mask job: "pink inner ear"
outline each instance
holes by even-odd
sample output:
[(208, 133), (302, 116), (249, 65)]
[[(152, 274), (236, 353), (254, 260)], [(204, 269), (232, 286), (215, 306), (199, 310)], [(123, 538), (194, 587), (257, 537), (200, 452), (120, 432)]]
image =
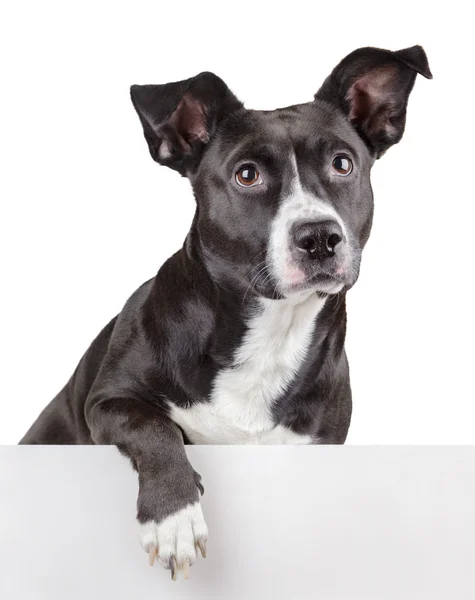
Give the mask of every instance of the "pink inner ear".
[(190, 154), (193, 142), (197, 140), (206, 143), (210, 140), (206, 128), (206, 112), (204, 104), (194, 97), (191, 93), (187, 92), (183, 96), (178, 105), (165, 124), (161, 128), (161, 132), (162, 140), (160, 146), (159, 153), (160, 159), (168, 159), (172, 154), (173, 147), (185, 154)]
[(373, 133), (385, 128), (389, 134), (392, 127), (388, 121), (392, 107), (396, 105), (397, 101), (395, 89), (397, 85), (398, 73), (397, 67), (390, 66), (374, 69), (359, 78), (353, 83), (349, 89), (346, 97), (350, 104), (350, 112), (349, 117), (352, 122), (358, 124), (366, 123), (369, 131)]
[(206, 128), (206, 112), (203, 104), (189, 93), (185, 94), (172, 114), (169, 121), (175, 128), (178, 134), (182, 136), (185, 141), (189, 144), (197, 139), (205, 143), (209, 140)]

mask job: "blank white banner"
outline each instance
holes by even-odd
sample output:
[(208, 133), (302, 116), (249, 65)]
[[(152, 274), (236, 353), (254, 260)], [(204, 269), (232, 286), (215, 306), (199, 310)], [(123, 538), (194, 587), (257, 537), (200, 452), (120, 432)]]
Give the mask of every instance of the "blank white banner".
[(138, 543), (135, 521), (137, 479), (128, 462), (112, 447), (0, 447), (0, 598), (7, 600), (74, 600), (159, 598), (249, 600), (277, 599), (368, 600), (473, 600), (475, 596), (475, 447), (384, 446), (378, 447), (199, 447), (188, 448), (191, 463), (202, 476), (206, 491), (202, 503), (209, 530), (208, 559), (198, 559), (190, 571), (190, 579), (172, 582), (168, 571), (148, 565), (148, 559)]

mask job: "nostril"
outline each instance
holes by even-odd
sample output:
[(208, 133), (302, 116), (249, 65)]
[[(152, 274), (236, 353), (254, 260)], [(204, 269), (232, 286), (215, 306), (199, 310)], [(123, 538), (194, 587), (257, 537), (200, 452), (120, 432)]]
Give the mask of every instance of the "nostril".
[(298, 240), (297, 247), (301, 250), (307, 253), (309, 257), (314, 257), (317, 255), (318, 245), (318, 239), (314, 236), (305, 236)]
[(339, 234), (335, 233), (331, 233), (327, 239), (326, 243), (327, 251), (332, 255), (335, 253), (335, 249), (338, 244), (342, 241), (342, 238)]
[(317, 244), (315, 238), (310, 236), (306, 236), (300, 241), (299, 246), (303, 249), (309, 251), (316, 249)]

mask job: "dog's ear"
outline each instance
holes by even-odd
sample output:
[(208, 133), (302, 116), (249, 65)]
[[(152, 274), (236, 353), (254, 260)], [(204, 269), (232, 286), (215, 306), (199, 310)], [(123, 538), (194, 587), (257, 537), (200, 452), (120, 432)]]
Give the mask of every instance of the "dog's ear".
[(400, 141), (404, 132), (407, 102), (418, 73), (429, 79), (432, 78), (426, 54), (420, 45), (394, 52), (370, 47), (358, 49), (347, 56), (337, 65), (315, 96), (316, 100), (323, 100), (336, 106), (343, 111), (363, 139), (378, 158), (392, 145)]
[(133, 85), (130, 90), (132, 102), (140, 118), (152, 158), (159, 163), (170, 167), (185, 175), (196, 167), (202, 150), (213, 134), (220, 120), (225, 116), (241, 108), (242, 104), (232, 93), (223, 81), (213, 73), (205, 72), (187, 80), (161, 85)]

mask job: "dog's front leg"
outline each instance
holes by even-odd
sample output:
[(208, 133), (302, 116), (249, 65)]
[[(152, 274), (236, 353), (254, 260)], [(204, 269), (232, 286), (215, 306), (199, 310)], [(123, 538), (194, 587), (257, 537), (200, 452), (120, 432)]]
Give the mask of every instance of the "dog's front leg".
[(199, 497), (204, 491), (200, 481), (201, 477), (192, 467), (186, 456), (183, 437), (178, 426), (152, 406), (137, 400), (119, 399), (102, 399), (88, 404), (86, 414), (93, 441), (98, 444), (115, 444), (123, 454), (130, 458), (139, 475), (139, 492), (137, 506), (137, 517), (140, 528), (139, 534), (142, 546), (149, 554), (151, 565), (157, 556), (161, 566), (171, 570), (172, 578), (176, 579), (177, 568), (182, 568), (187, 578), (188, 567), (195, 561), (198, 547), (204, 557), (208, 532), (202, 513)]

